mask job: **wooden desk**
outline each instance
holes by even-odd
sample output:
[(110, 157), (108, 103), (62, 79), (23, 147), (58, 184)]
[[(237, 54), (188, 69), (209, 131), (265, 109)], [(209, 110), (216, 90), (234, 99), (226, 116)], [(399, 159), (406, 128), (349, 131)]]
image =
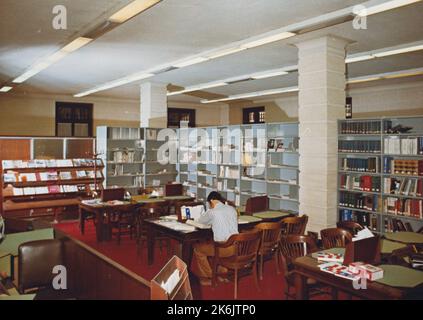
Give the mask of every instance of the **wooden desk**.
[(128, 212), (137, 210), (140, 205), (136, 203), (126, 202), (124, 204), (116, 205), (102, 204), (98, 204), (92, 205), (81, 203), (79, 205), (79, 216), (80, 230), (82, 234), (84, 234), (85, 228), (85, 219), (87, 216), (92, 214), (95, 215), (96, 221), (96, 233), (97, 241), (100, 242), (110, 240), (111, 236), (111, 232), (109, 224), (109, 214), (115, 212)]
[[(423, 287), (423, 279), (422, 277), (422, 283), (418, 286), (413, 288), (403, 287), (397, 287), (389, 286), (385, 284), (377, 282), (367, 282), (367, 289), (355, 290), (353, 286), (352, 281), (338, 277), (320, 270), (318, 266), (317, 260), (309, 255), (304, 257), (297, 258), (293, 263), (294, 267), (296, 295), (296, 299), (301, 300), (308, 299), (307, 284), (306, 286), (307, 278), (314, 279), (319, 282), (343, 292), (360, 297), (364, 299), (375, 299), (379, 300), (394, 299), (406, 299), (417, 294), (421, 294)], [(389, 277), (394, 271), (386, 267), (385, 272), (385, 277)], [(411, 273), (417, 270), (409, 269)], [(423, 272), (419, 271), (421, 273), (423, 278), (423, 276)]]
[[(193, 244), (196, 242), (200, 242), (213, 239), (213, 233), (211, 229), (197, 229), (192, 232), (184, 232), (171, 229), (157, 223), (158, 219), (148, 219), (144, 220), (147, 231), (148, 266), (154, 264), (154, 249), (155, 239), (157, 234), (161, 234), (177, 241), (178, 243), (176, 255), (180, 257), (187, 265), (189, 269), (190, 267), (192, 259)], [(239, 225), (239, 231), (247, 230), (252, 228), (261, 221), (260, 219), (252, 221), (242, 221)]]

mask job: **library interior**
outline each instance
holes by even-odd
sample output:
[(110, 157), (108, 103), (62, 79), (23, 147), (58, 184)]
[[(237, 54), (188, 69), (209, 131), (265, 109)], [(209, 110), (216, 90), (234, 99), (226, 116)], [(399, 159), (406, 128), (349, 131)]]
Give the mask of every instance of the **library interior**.
[(0, 300), (418, 300), (423, 300), (423, 0), (263, 0), (116, 0), (30, 1), (0, 0), (0, 286)]

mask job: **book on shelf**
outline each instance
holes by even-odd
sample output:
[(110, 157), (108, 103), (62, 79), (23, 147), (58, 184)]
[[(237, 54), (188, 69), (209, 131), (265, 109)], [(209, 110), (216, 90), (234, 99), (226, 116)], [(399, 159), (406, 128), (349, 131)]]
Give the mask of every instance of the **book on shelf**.
[(78, 170), (77, 172), (76, 170), (76, 175), (78, 179), (82, 179), (87, 177), (87, 175), (86, 171), (82, 170)]
[(361, 122), (341, 122), (340, 129), (340, 133), (343, 134), (380, 134), (381, 132), (381, 122), (379, 121), (363, 121)]
[(374, 231), (378, 231), (378, 218), (376, 214), (372, 214), (365, 212), (361, 212), (348, 209), (341, 209), (340, 212), (340, 221), (352, 221), (357, 223), (363, 226), (365, 226)]
[(341, 170), (346, 171), (362, 172), (379, 173), (380, 171), (380, 161), (378, 157), (360, 158), (349, 158), (343, 157), (345, 158), (341, 158)]
[(17, 182), (19, 178), (18, 173), (9, 171), (3, 175), (3, 182), (6, 183), (10, 183)]
[(371, 192), (380, 192), (380, 177), (363, 175), (361, 176), (357, 175), (341, 174), (340, 177), (340, 185), (341, 189), (348, 190), (364, 191)]
[(70, 172), (63, 171), (59, 173), (61, 181), (62, 180), (71, 180), (72, 178), (72, 173)]
[(388, 197), (384, 199), (384, 212), (389, 214), (415, 218), (422, 219), (423, 217), (423, 200), (413, 199), (408, 199), (392, 197)]
[(35, 173), (21, 173), (19, 176), (19, 182), (35, 182), (37, 181), (37, 177)]
[(73, 167), (73, 161), (69, 159), (59, 159), (61, 160), (56, 160), (57, 167)]
[(395, 159), (391, 157), (384, 157), (384, 173), (393, 174), (423, 176), (423, 160), (405, 159), (407, 160), (399, 159)]
[(381, 151), (381, 144), (379, 140), (339, 140), (338, 143), (338, 151), (344, 153), (380, 153)]
[(13, 187), (13, 195), (16, 196), (23, 196), (24, 194), (24, 188), (19, 188)]
[(375, 212), (379, 211), (381, 198), (377, 195), (368, 195), (357, 193), (353, 193), (345, 191), (341, 191), (339, 197), (339, 205), (343, 207), (347, 207)]
[(423, 194), (423, 179), (413, 178), (397, 177), (392, 178), (384, 178), (384, 193), (387, 194), (403, 195), (406, 196), (421, 197)]
[(384, 137), (384, 151), (386, 154), (403, 155), (423, 155), (423, 137), (404, 138), (396, 137)]
[(60, 192), (65, 193), (78, 192), (78, 186), (74, 185), (61, 185), (60, 188)]
[(61, 191), (60, 186), (58, 185), (52, 185), (47, 187), (49, 188), (48, 189), (49, 193), (53, 194), (56, 193), (60, 193)]
[(47, 186), (43, 186), (45, 187), (36, 187), (35, 190), (35, 194), (38, 195), (44, 195), (49, 193), (49, 190)]

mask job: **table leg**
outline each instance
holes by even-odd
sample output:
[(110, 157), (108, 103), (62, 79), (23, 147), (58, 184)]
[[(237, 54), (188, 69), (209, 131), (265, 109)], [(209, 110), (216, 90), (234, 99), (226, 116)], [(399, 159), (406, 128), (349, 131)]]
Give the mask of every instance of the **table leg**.
[(296, 296), (296, 300), (308, 300), (308, 291), (306, 285), (306, 281), (307, 281), (306, 277), (303, 276), (297, 273), (295, 273), (295, 286)]
[(84, 215), (85, 213), (84, 211), (80, 206), (79, 211), (79, 226), (81, 234), (84, 235), (85, 229), (85, 219)]
[(182, 256), (182, 260), (187, 264), (187, 268), (190, 269), (191, 265), (192, 258), (193, 252), (193, 247), (191, 242), (186, 242), (182, 243), (182, 253), (181, 251)]
[(97, 218), (96, 231), (97, 241), (100, 242), (104, 241), (103, 240), (103, 221), (104, 217), (103, 216), (103, 212), (100, 210), (96, 212), (96, 220)]
[(147, 245), (148, 261), (148, 265), (152, 265), (154, 262), (154, 250), (155, 244), (156, 232), (153, 227), (149, 226), (147, 228)]

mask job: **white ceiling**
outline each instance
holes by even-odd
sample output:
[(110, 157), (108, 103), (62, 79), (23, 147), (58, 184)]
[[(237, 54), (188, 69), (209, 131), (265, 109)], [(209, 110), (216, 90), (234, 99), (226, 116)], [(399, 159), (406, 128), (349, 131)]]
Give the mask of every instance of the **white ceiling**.
[[(364, 2), (363, 0), (198, 0), (164, 0), (152, 8), (108, 33), (45, 70), (12, 91), (17, 92), (36, 92), (66, 94), (74, 94), (132, 73), (186, 57), (326, 13)], [(368, 30), (354, 30), (350, 22), (299, 36), (196, 65), (158, 75), (151, 80), (183, 86), (189, 86), (270, 69), (297, 64), (297, 49), (290, 43), (329, 33), (355, 41), (348, 49), (349, 53), (363, 52), (410, 42), (423, 40), (423, 2), (416, 4), (372, 16), (368, 20)], [(62, 0), (68, 11), (68, 30), (55, 30), (51, 27), (52, 9), (58, 2), (53, 0), (37, 0), (37, 4), (31, 1), (0, 0), (0, 84), (10, 80), (19, 75), (38, 59), (53, 52), (77, 36), (91, 25), (114, 12), (131, 0)], [(419, 67), (423, 67), (423, 51), (348, 65), (348, 74), (352, 77)], [(294, 73), (286, 76), (240, 83), (208, 90), (214, 93), (228, 95), (296, 85), (298, 75)], [(139, 99), (139, 83), (125, 86), (97, 93), (93, 96)], [(198, 98), (182, 95), (170, 97), (172, 101), (197, 102)]]

